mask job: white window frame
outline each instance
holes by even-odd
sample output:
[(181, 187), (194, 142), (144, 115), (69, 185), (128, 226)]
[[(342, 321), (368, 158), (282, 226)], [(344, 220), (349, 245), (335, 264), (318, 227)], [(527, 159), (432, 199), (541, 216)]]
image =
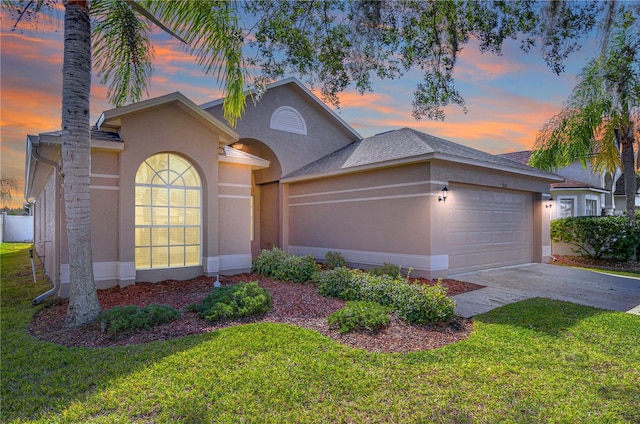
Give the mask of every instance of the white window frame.
[(568, 200), (572, 201), (572, 213), (571, 217), (573, 217), (577, 216), (577, 196), (559, 196), (557, 202), (557, 214), (558, 218), (564, 218), (569, 216), (563, 216), (562, 213), (562, 209), (561, 205), (563, 200)]
[[(584, 215), (586, 216), (598, 216), (600, 215), (599, 211), (600, 209), (598, 196), (590, 195), (586, 195), (585, 198), (585, 210)], [(595, 202), (595, 206), (594, 213), (593, 215), (589, 215), (588, 213), (587, 204), (590, 200)]]
[[(137, 222), (137, 218), (135, 218), (135, 229), (145, 228), (149, 229), (149, 245), (139, 245), (134, 242), (134, 252), (139, 248), (149, 248), (149, 266), (139, 266), (137, 261), (135, 261), (136, 270), (167, 269), (202, 266), (202, 256), (203, 218), (202, 213), (203, 207), (202, 184), (202, 179), (198, 171), (190, 160), (178, 154), (172, 153), (160, 153), (149, 156), (141, 163), (136, 172), (136, 176), (135, 187), (162, 188), (169, 189), (170, 194), (172, 189), (197, 190), (199, 195), (199, 206), (198, 210), (199, 218), (199, 225), (183, 223), (178, 225), (171, 222), (171, 210), (184, 209), (183, 217), (187, 217), (187, 209), (197, 209), (186, 205), (186, 196), (184, 196), (185, 202), (183, 206), (170, 205), (166, 206), (168, 210), (168, 222), (165, 224), (156, 224), (152, 222), (148, 224)], [(140, 168), (144, 166), (150, 158), (158, 155), (165, 155), (178, 157), (190, 165), (187, 169), (180, 174), (174, 173), (181, 176), (191, 169), (198, 178), (198, 186), (188, 186), (170, 183), (164, 184), (160, 184), (148, 182), (137, 182), (137, 176)], [(153, 232), (154, 228), (166, 229), (169, 234), (172, 228), (198, 228), (198, 244), (188, 243), (184, 239), (182, 244), (176, 244), (172, 243), (167, 238), (167, 246), (154, 245), (153, 240)], [(153, 266), (153, 247), (166, 247), (168, 252), (167, 256), (168, 266)], [(183, 246), (183, 263), (179, 265), (171, 265), (171, 247), (179, 247)], [(190, 246), (198, 246), (198, 247), (197, 262), (185, 264), (187, 257), (186, 248)], [(143, 204), (138, 204), (137, 198), (134, 202), (134, 207), (146, 207), (150, 208), (152, 218), (154, 215), (153, 210), (154, 206), (153, 198), (150, 198), (149, 205)], [(155, 173), (150, 179), (151, 181), (162, 172), (169, 170), (169, 168), (161, 169), (155, 169), (149, 165), (148, 166)], [(156, 206), (163, 209), (165, 206)], [(173, 181), (177, 181), (176, 177)]]

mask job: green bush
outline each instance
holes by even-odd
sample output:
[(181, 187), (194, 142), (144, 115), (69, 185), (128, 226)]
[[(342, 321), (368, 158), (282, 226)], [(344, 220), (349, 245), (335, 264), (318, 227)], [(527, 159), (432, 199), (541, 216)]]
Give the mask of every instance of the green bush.
[(197, 312), (199, 317), (212, 321), (223, 319), (230, 319), (244, 317), (268, 312), (271, 308), (272, 304), (272, 300), (270, 294), (264, 289), (260, 287), (257, 282), (250, 282), (248, 283), (241, 283), (231, 286), (214, 288), (212, 293), (206, 296), (202, 303), (188, 305), (187, 310)]
[(164, 324), (177, 319), (181, 318), (181, 312), (170, 306), (163, 305), (152, 304), (141, 308), (134, 305), (122, 306), (117, 306), (102, 313), (100, 317), (102, 330), (108, 332), (117, 337), (123, 334), (129, 333), (138, 329), (149, 329), (156, 325)]
[(324, 266), (325, 264), (326, 269), (333, 269), (341, 267), (346, 267), (347, 264), (345, 259), (341, 253), (334, 251), (328, 251), (325, 255)]
[(367, 272), (373, 275), (377, 276), (381, 276), (385, 275), (394, 278), (399, 278), (402, 276), (401, 271), (401, 266), (396, 265), (389, 263), (384, 263), (382, 266), (374, 267), (368, 269)]
[(252, 271), (260, 275), (283, 281), (287, 281), (301, 283), (310, 281), (319, 268), (313, 256), (309, 255), (302, 256), (290, 255), (278, 248), (268, 250), (262, 250), (254, 262), (252, 267)]
[(446, 322), (453, 319), (455, 302), (446, 296), (446, 289), (440, 284), (433, 286), (411, 284), (407, 278), (392, 278), (386, 275), (377, 276), (358, 270), (343, 268), (318, 272), (313, 279), (318, 285), (320, 295), (336, 297), (349, 301), (372, 301), (390, 307), (392, 312), (411, 323), (422, 324), (437, 322)]
[(640, 227), (633, 223), (625, 216), (608, 216), (606, 217), (571, 217), (558, 219), (551, 222), (551, 239), (555, 242), (563, 242), (575, 247), (574, 252), (584, 256), (596, 258), (608, 257), (626, 261), (632, 257), (636, 248), (640, 243)]
[(335, 312), (328, 317), (328, 323), (333, 326), (337, 326), (340, 333), (343, 334), (352, 331), (367, 331), (375, 333), (389, 324), (389, 308), (382, 305), (376, 302), (360, 301), (351, 301), (346, 303), (345, 307)]

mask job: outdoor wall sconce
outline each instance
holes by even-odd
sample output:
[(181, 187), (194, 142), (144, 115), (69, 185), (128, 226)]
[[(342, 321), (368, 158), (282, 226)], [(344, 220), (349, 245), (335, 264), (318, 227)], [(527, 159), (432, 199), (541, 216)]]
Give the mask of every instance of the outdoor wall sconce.
[(551, 196), (545, 203), (545, 208), (551, 208), (553, 204), (554, 199)]
[(441, 191), (441, 195), (438, 197), (438, 201), (441, 202), (446, 202), (446, 200), (448, 196), (448, 189), (446, 185)]

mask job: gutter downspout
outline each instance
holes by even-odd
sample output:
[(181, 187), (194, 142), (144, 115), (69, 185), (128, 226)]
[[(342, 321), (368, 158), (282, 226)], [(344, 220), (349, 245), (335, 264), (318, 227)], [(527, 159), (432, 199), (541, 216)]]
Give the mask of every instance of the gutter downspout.
[[(59, 247), (59, 242), (60, 234), (59, 236), (60, 227), (58, 222), (61, 218), (59, 211), (60, 205), (60, 178), (64, 178), (60, 165), (56, 162), (48, 158), (41, 156), (38, 152), (39, 143), (32, 143), (31, 156), (37, 161), (54, 167), (56, 171), (55, 176), (55, 197), (57, 205), (56, 206), (56, 228), (57, 226), (56, 236), (58, 243), (58, 249)], [(56, 267), (55, 278), (53, 279), (54, 287), (33, 299), (32, 304), (37, 305), (41, 303), (44, 299), (58, 293), (60, 288), (59, 263), (59, 251), (55, 255), (54, 266)]]

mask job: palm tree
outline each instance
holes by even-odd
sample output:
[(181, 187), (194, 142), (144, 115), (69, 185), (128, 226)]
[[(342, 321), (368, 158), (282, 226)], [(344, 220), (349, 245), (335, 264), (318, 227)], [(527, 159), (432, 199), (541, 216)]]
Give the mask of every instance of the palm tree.
[[(147, 2), (142, 5), (131, 0), (65, 0), (62, 111), (62, 163), (67, 234), (69, 247), (70, 293), (66, 323), (70, 326), (83, 325), (96, 319), (101, 311), (94, 280), (91, 249), (90, 182), (90, 94), (92, 67), (92, 35), (94, 36), (95, 64), (104, 82), (110, 82), (109, 98), (117, 106), (130, 101), (140, 100), (149, 80), (152, 54), (148, 39), (151, 24), (155, 24), (176, 38), (189, 43), (191, 53), (197, 57), (207, 72), (216, 72), (228, 94), (225, 103), (225, 118), (233, 124), (243, 111), (245, 99), (241, 40), (238, 36), (236, 13), (232, 2)], [(49, 2), (42, 0), (28, 0), (21, 3), (4, 2), (3, 4), (18, 11), (18, 21), (28, 13), (36, 13)], [(154, 13), (167, 19), (177, 28), (175, 33), (155, 18)], [(90, 13), (97, 18), (95, 28), (91, 27)]]
[(583, 68), (579, 76), (579, 81), (561, 112), (546, 123), (538, 134), (534, 151), (529, 164), (542, 169), (552, 170), (569, 165), (579, 159), (585, 167), (589, 161), (596, 172), (613, 172), (620, 168), (625, 175), (626, 211), (629, 219), (635, 220), (636, 171), (634, 147), (638, 124), (640, 101), (640, 54), (639, 17), (622, 7), (611, 20), (613, 27), (609, 37), (604, 40), (602, 54)]

